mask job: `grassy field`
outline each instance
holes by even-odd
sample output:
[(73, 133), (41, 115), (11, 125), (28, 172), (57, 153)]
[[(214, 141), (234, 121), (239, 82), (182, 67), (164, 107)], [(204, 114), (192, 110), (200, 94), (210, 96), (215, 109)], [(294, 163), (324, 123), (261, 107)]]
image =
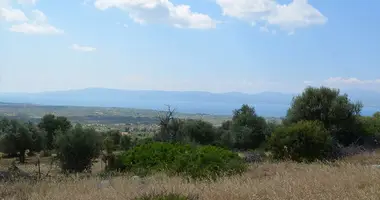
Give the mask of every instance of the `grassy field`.
[[(252, 164), (247, 172), (241, 176), (236, 176), (223, 179), (216, 182), (206, 182), (188, 183), (177, 177), (168, 177), (163, 174), (136, 180), (130, 176), (116, 177), (106, 181), (93, 177), (81, 179), (73, 177), (60, 180), (55, 179), (47, 180), (34, 184), (24, 182), (7, 185), (0, 185), (0, 198), (12, 200), (84, 200), (128, 200), (149, 193), (158, 193), (169, 192), (185, 194), (196, 196), (201, 200), (286, 200), (347, 200), (374, 200), (380, 198), (380, 169), (374, 168), (369, 164), (378, 164), (380, 159), (378, 154), (364, 154), (345, 159), (336, 163), (326, 164), (318, 163), (304, 164), (289, 162)], [(29, 164), (20, 167), (32, 173), (36, 169), (31, 159)], [(101, 166), (98, 162), (94, 167), (96, 172), (101, 170)], [(47, 164), (42, 169), (47, 170)]]

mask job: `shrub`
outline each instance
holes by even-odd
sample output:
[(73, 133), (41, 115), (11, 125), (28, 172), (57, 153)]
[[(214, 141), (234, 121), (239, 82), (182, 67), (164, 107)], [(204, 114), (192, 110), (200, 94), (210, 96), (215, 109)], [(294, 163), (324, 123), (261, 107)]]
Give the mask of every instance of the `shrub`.
[(197, 200), (198, 198), (199, 197), (193, 196), (187, 196), (179, 194), (173, 193), (164, 193), (158, 194), (155, 193), (151, 194), (147, 194), (140, 197), (133, 199), (136, 200)]
[(234, 142), (235, 142), (234, 147), (238, 149), (246, 150), (251, 149), (255, 149), (261, 146), (265, 141), (268, 130), (268, 126), (265, 119), (257, 114), (254, 108), (244, 104), (241, 108), (233, 111), (233, 115), (232, 122), (228, 125), (224, 124), (225, 127), (229, 127), (235, 137)]
[(185, 170), (182, 172), (189, 177), (196, 179), (201, 178), (216, 179), (216, 178), (224, 175), (228, 176), (236, 174), (240, 174), (246, 170), (246, 166), (244, 160), (237, 154), (228, 150), (213, 146), (201, 146), (196, 149), (195, 153), (190, 155), (189, 158), (186, 156), (181, 157), (182, 164), (185, 164), (185, 166), (178, 166), (178, 169), (181, 169), (181, 167), (185, 167)]
[(286, 127), (281, 127), (275, 130), (269, 140), (269, 147), (272, 152), (275, 159), (284, 159), (289, 158), (295, 161), (307, 161), (322, 160), (328, 157), (331, 153), (333, 144), (332, 139), (330, 135), (323, 126), (323, 124), (317, 121), (301, 121)]
[(128, 135), (122, 135), (120, 139), (120, 148), (123, 150), (129, 150), (132, 146), (132, 138)]
[(189, 120), (184, 120), (182, 125), (181, 128), (181, 133), (190, 139), (190, 141), (200, 144), (205, 145), (209, 145), (215, 142), (216, 138), (216, 134), (213, 125), (210, 123), (202, 120), (198, 120), (188, 119)]
[(361, 103), (352, 102), (346, 94), (341, 94), (339, 90), (323, 87), (317, 88), (307, 87), (303, 93), (293, 99), (284, 121), (285, 124), (289, 124), (307, 120), (308, 121), (320, 121), (324, 126), (337, 141), (344, 146), (348, 146), (352, 144), (359, 144), (363, 142), (361, 139), (365, 131), (362, 130), (362, 125), (359, 120), (359, 118), (362, 107)]
[(156, 142), (138, 146), (122, 154), (121, 157), (122, 163), (126, 166), (126, 170), (133, 172), (141, 176), (160, 171), (166, 172), (170, 175), (183, 175), (183, 176), (195, 179), (215, 179), (220, 176), (238, 174), (244, 171), (246, 168), (244, 161), (235, 153), (224, 149), (212, 146), (202, 146), (198, 147), (194, 146)]
[(124, 164), (123, 163), (122, 158), (122, 154), (119, 154), (113, 153), (108, 155), (107, 156), (107, 171), (124, 171), (126, 169), (126, 165)]
[(109, 154), (113, 152), (115, 149), (116, 151), (116, 147), (114, 143), (112, 138), (108, 136), (103, 140), (103, 149)]
[(91, 129), (85, 129), (80, 126), (76, 126), (75, 128), (68, 131), (58, 136), (56, 141), (57, 153), (58, 158), (59, 158), (62, 170), (66, 172), (82, 172), (86, 170), (91, 170), (92, 163), (92, 159), (96, 158), (100, 152), (101, 142), (99, 134), (95, 130)]

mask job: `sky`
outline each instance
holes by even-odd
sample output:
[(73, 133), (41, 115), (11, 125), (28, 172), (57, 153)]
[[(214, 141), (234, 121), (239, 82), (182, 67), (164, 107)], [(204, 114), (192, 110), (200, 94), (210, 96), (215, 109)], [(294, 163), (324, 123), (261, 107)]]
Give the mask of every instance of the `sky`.
[(253, 93), (271, 91), (288, 93), (301, 91), (308, 86), (326, 86), (344, 89), (360, 89), (380, 91), (380, 11), (380, 1), (374, 0), (63, 0), (0, 0), (0, 92), (35, 92), (96, 87), (135, 90), (167, 90)]

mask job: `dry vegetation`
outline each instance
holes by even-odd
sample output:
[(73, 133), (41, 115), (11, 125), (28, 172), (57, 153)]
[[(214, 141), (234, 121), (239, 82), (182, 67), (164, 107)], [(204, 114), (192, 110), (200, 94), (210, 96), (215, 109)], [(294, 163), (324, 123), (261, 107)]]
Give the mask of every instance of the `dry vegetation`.
[[(367, 155), (356, 156), (336, 163), (326, 164), (319, 163), (309, 164), (302, 164), (289, 162), (273, 163), (263, 163), (251, 166), (248, 172), (243, 175), (223, 179), (216, 182), (206, 182), (188, 183), (179, 178), (172, 178), (161, 175), (140, 179), (128, 177), (116, 177), (106, 181), (93, 177), (84, 179), (74, 178), (67, 178), (61, 181), (54, 179), (50, 181), (46, 180), (35, 184), (24, 182), (4, 185), (0, 185), (0, 197), (4, 199), (15, 200), (97, 200), (120, 200), (133, 199), (144, 194), (151, 193), (171, 192), (198, 196), (201, 200), (241, 200), (246, 199), (269, 200), (284, 199), (307, 200), (348, 199), (352, 200), (359, 199), (380, 199), (380, 170), (370, 165), (378, 163), (379, 156), (375, 154), (365, 154)], [(25, 170), (35, 170), (31, 164), (29, 168), (24, 166)]]

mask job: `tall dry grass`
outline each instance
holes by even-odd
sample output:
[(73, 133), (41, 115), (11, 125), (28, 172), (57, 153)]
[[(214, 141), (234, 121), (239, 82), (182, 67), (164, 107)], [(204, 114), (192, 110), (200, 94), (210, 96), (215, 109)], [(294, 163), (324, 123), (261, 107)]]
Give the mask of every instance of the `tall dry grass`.
[(82, 179), (68, 179), (60, 182), (56, 181), (44, 181), (35, 184), (31, 184), (26, 182), (7, 185), (0, 185), (0, 198), (12, 200), (122, 200), (133, 199), (144, 194), (149, 193), (171, 192), (185, 194), (198, 195), (200, 200), (246, 200), (250, 199), (265, 200), (277, 200), (281, 199), (304, 200), (327, 200), (332, 199), (337, 200), (341, 199), (348, 200), (364, 200), (380, 199), (380, 170), (367, 165), (355, 164), (351, 164), (347, 162), (342, 162), (329, 165), (317, 163), (313, 164), (302, 164), (287, 162), (280, 163), (265, 163), (257, 165), (252, 165), (249, 170), (242, 176), (237, 176), (223, 179), (216, 182), (206, 182), (188, 183), (179, 178), (172, 178), (162, 175), (158, 175), (138, 180), (126, 177), (119, 177), (111, 179), (108, 183), (104, 181), (102, 186), (100, 186), (101, 180), (96, 178)]

